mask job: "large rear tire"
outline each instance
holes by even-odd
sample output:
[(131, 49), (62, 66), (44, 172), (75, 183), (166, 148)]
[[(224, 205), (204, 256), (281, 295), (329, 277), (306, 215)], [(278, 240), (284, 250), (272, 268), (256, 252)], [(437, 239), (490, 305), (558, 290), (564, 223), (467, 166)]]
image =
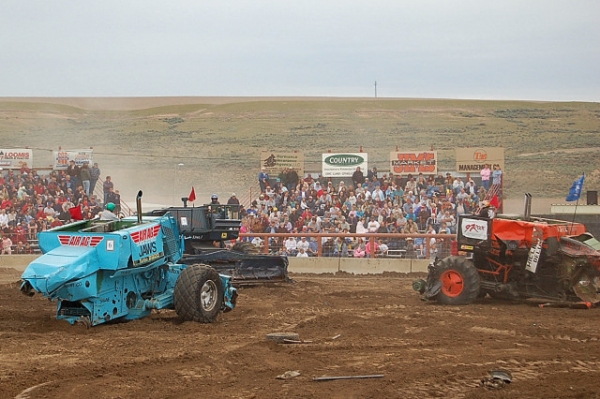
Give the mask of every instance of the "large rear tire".
[(441, 288), (439, 293), (435, 299), (442, 304), (451, 305), (464, 305), (469, 304), (477, 299), (480, 291), (480, 277), (478, 272), (473, 263), (469, 260), (462, 257), (455, 256), (451, 256), (442, 260), (439, 264), (439, 279), (441, 283)]
[(174, 290), (174, 306), (177, 314), (183, 321), (194, 321), (204, 323), (210, 323), (215, 321), (221, 310), (223, 302), (224, 291), (219, 274), (216, 270), (209, 266), (200, 264), (194, 264), (184, 269), (178, 278)]

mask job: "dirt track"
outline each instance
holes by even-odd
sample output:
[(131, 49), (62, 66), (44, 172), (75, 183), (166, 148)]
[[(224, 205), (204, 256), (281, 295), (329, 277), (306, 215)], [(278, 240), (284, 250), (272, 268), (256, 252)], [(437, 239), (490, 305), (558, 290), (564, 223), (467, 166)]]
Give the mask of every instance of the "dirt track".
[[(0, 271), (0, 332), (0, 398), (221, 398), (425, 398), (429, 397), (474, 398), (599, 398), (598, 383), (600, 375), (600, 310), (544, 309), (528, 304), (515, 304), (487, 299), (477, 304), (463, 307), (447, 307), (421, 302), (410, 286), (414, 278), (391, 275), (376, 277), (330, 276), (326, 277), (295, 275), (296, 284), (241, 288), (237, 308), (213, 324), (179, 323), (173, 311), (163, 311), (143, 320), (95, 327), (89, 330), (54, 320), (55, 305), (39, 296), (28, 298), (18, 292), (19, 273), (11, 268)], [(496, 367), (512, 371), (513, 383), (495, 391), (480, 387), (478, 382)], [(271, 332), (298, 332), (301, 339), (313, 342), (300, 344), (278, 344), (264, 339)], [(315, 382), (312, 377), (369, 375), (384, 374), (383, 378)], [(288, 380), (278, 380), (275, 376), (298, 369), (302, 375)]]

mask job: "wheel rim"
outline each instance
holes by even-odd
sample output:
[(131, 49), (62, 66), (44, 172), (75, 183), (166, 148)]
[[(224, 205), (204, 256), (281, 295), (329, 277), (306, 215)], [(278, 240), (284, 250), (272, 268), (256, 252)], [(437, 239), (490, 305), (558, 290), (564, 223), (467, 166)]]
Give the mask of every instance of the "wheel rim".
[(440, 278), (442, 285), (441, 289), (443, 294), (449, 297), (457, 297), (463, 292), (464, 288), (464, 280), (462, 275), (458, 272), (454, 270), (448, 270), (443, 272)]
[(598, 277), (592, 277), (588, 271), (583, 271), (577, 279), (573, 285), (573, 290), (575, 293), (582, 301), (596, 303), (600, 302), (600, 294), (597, 292), (600, 288), (600, 283)]
[(200, 297), (200, 302), (202, 309), (207, 312), (212, 310), (217, 302), (217, 293), (218, 291), (215, 282), (211, 280), (207, 280), (203, 285), (201, 290)]

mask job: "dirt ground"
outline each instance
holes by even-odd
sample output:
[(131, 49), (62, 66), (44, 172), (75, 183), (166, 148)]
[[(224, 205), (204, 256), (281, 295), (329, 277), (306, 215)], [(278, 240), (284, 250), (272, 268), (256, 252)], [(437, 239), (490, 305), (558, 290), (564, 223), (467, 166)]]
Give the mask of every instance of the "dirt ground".
[[(599, 310), (540, 308), (531, 304), (502, 302), (489, 299), (465, 307), (451, 307), (422, 302), (410, 286), (416, 276), (388, 275), (370, 277), (294, 275), (295, 283), (241, 288), (237, 308), (212, 324), (179, 323), (173, 311), (162, 311), (142, 320), (97, 326), (88, 330), (54, 319), (55, 305), (37, 295), (31, 299), (18, 292), (19, 271), (0, 268), (0, 398), (199, 398), (423, 398), (434, 397), (469, 398), (597, 398), (600, 373)], [(512, 372), (513, 382), (498, 389), (483, 388), (479, 382), (498, 367)], [(266, 340), (266, 334), (275, 332), (297, 332), (304, 344), (281, 344)], [(380, 378), (313, 381), (313, 377), (384, 375)], [(288, 379), (276, 379), (280, 375), (297, 369), (301, 375)]]

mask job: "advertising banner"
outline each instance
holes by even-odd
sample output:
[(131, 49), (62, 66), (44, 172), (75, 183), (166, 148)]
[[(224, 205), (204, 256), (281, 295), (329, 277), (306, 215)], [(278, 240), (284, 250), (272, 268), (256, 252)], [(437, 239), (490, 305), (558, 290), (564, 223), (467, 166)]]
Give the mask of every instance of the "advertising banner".
[(269, 175), (275, 177), (283, 170), (286, 168), (292, 168), (297, 172), (299, 176), (303, 176), (304, 172), (304, 152), (287, 152), (265, 151), (261, 151), (261, 167), (264, 167)]
[(468, 218), (464, 218), (461, 224), (461, 233), (464, 237), (477, 240), (486, 240), (488, 235), (488, 222), (485, 220), (472, 219)]
[(351, 177), (359, 166), (363, 172), (368, 171), (368, 157), (366, 153), (324, 153), (322, 156), (322, 175), (325, 177)]
[(491, 170), (494, 164), (499, 164), (504, 171), (504, 148), (500, 147), (474, 147), (472, 148), (456, 148), (455, 152), (456, 156), (456, 171), (465, 173), (470, 172), (478, 172), (484, 168), (485, 164), (489, 164)]
[(88, 149), (84, 150), (63, 150), (53, 151), (53, 170), (66, 170), (70, 161), (74, 160), (77, 166), (80, 166), (87, 162), (92, 166), (93, 162), (92, 149)]
[(390, 172), (394, 175), (416, 175), (420, 173), (427, 175), (436, 175), (438, 162), (437, 161), (438, 156), (437, 151), (402, 151), (398, 152), (390, 152)]
[(6, 149), (2, 148), (0, 151), (0, 168), (7, 169), (19, 169), (22, 167), (27, 167), (31, 168), (33, 163), (33, 154), (31, 149)]

